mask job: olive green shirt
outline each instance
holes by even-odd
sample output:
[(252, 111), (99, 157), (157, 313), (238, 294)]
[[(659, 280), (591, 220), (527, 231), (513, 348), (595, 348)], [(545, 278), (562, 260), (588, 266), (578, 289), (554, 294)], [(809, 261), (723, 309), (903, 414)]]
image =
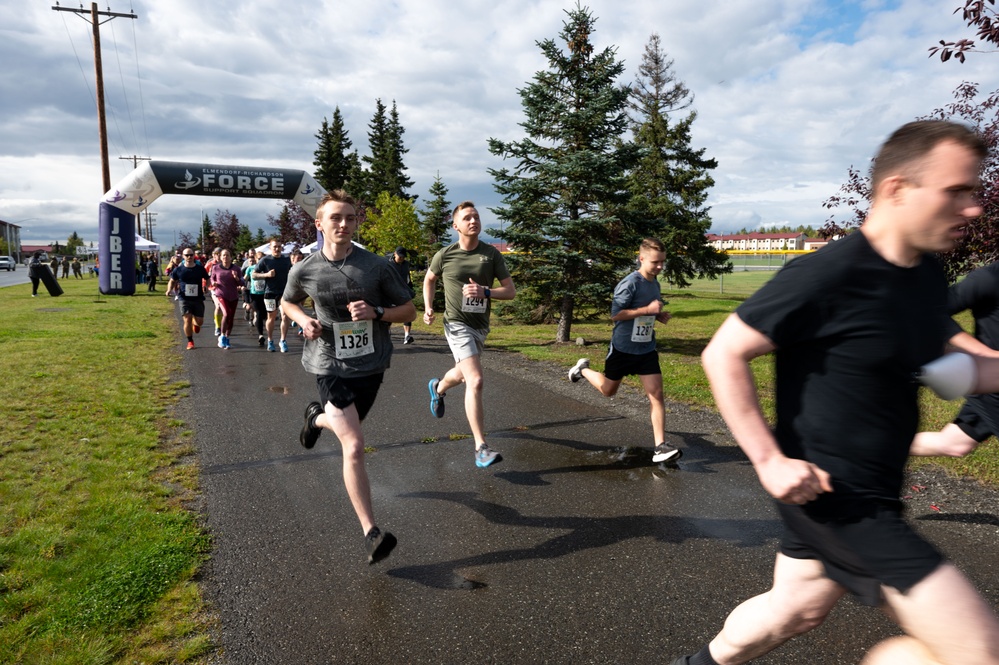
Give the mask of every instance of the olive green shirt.
[(429, 268), (443, 283), (446, 304), (444, 323), (461, 322), (475, 329), (488, 330), (491, 307), (491, 298), (465, 300), (462, 294), (463, 285), (468, 284), (470, 279), (488, 288), (492, 288), (497, 281), (501, 282), (511, 276), (502, 255), (494, 246), (480, 241), (475, 250), (465, 251), (456, 242), (440, 250), (432, 259)]

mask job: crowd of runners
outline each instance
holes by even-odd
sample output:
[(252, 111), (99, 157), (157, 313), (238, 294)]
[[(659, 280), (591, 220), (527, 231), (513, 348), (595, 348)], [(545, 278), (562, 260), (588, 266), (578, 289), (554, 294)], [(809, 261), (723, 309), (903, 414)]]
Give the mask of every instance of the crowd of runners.
[[(903, 518), (900, 492), (908, 455), (964, 455), (997, 431), (999, 375), (999, 266), (983, 268), (949, 290), (936, 254), (956, 247), (969, 220), (983, 213), (976, 196), (986, 147), (979, 136), (960, 124), (922, 120), (902, 126), (881, 147), (873, 167), (871, 208), (861, 230), (792, 262), (725, 320), (701, 357), (719, 411), (774, 502), (784, 526), (769, 592), (745, 601), (728, 616), (716, 637), (695, 654), (678, 657), (673, 665), (731, 665), (748, 662), (820, 624), (844, 594), (883, 610), (906, 634), (877, 644), (863, 663), (970, 663), (999, 665), (999, 619), (965, 576)], [(215, 302), (218, 345), (227, 349), (240, 288), (261, 347), (286, 352), (291, 325), (303, 336), (302, 365), (316, 376), (318, 399), (307, 404), (299, 439), (309, 449), (328, 429), (343, 447), (343, 481), (362, 529), (369, 564), (385, 559), (396, 545), (396, 537), (376, 524), (365, 463), (362, 422), (376, 399), (392, 351), (391, 324), (404, 325), (402, 342), (409, 345), (416, 312), (404, 252), (385, 259), (353, 243), (358, 223), (354, 198), (333, 190), (319, 204), (315, 223), (324, 240), (315, 252), (298, 260), (282, 256), (282, 244), (274, 239), (270, 256), (252, 256), (238, 269), (224, 250), (202, 267), (188, 248), (170, 275), (169, 292), (179, 293), (189, 349), (203, 322), (205, 288)], [(498, 249), (479, 240), (481, 220), (473, 202), (457, 205), (451, 222), (458, 240), (433, 256), (423, 282), (424, 324), (435, 324), (434, 296), (440, 283), (444, 294), (443, 330), (455, 364), (427, 382), (431, 417), (444, 417), (447, 392), (464, 383), (464, 409), (474, 442), (474, 465), (485, 469), (503, 459), (486, 441), (481, 357), (488, 333), (493, 300), (513, 300), (517, 289)], [(682, 452), (665, 441), (665, 412), (655, 326), (669, 322), (658, 281), (667, 254), (663, 242), (649, 237), (638, 248), (638, 269), (617, 283), (611, 303), (612, 338), (602, 374), (581, 357), (567, 375), (573, 384), (583, 379), (606, 397), (615, 395), (624, 377), (637, 374), (650, 402), (653, 463), (674, 463)], [(949, 399), (972, 394), (956, 420), (939, 432), (917, 433), (919, 381)], [(776, 366), (776, 425), (765, 421), (749, 361), (772, 352)], [(971, 308), (977, 324), (974, 337), (963, 332), (950, 315)]]

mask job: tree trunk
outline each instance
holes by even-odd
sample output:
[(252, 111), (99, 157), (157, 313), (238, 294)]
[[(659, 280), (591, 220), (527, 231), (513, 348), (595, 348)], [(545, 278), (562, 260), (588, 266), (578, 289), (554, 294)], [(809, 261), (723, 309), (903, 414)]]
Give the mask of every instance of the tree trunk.
[(573, 320), (574, 304), (574, 299), (572, 295), (567, 294), (563, 296), (560, 309), (560, 317), (557, 330), (556, 342), (561, 343), (566, 343), (570, 341), (571, 328)]

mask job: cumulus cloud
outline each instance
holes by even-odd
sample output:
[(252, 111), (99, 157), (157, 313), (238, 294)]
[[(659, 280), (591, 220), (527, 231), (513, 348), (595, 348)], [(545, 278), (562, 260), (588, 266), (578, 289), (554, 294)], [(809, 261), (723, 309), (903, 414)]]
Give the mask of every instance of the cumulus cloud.
[[(259, 0), (230, 3), (132, 1), (138, 20), (117, 18), (101, 27), (107, 93), (112, 183), (129, 174), (133, 155), (176, 161), (312, 169), (315, 133), (339, 106), (355, 148), (366, 154), (368, 125), (377, 100), (398, 106), (414, 193), (423, 199), (438, 172), (455, 200), (472, 198), (482, 206), (487, 227), (496, 219), (484, 209), (501, 205), (486, 170), (504, 165), (486, 149), (489, 137), (512, 140), (522, 136), (519, 90), (547, 65), (536, 43), (557, 36), (574, 2), (447, 0), (402, 3), (385, 0), (303, 1), (287, 9)], [(731, 0), (725, 3), (594, 0), (584, 3), (598, 20), (592, 39), (598, 49), (612, 46), (628, 68), (622, 83), (632, 80), (651, 32), (658, 32), (679, 76), (695, 94), (694, 143), (720, 162), (709, 204), (717, 232), (761, 224), (819, 224), (828, 216), (820, 204), (841, 185), (850, 164), (863, 169), (879, 142), (897, 125), (949, 103), (951, 90), (962, 80), (975, 80), (987, 89), (999, 88), (999, 72), (990, 56), (972, 57), (964, 66), (926, 57), (936, 40), (967, 35), (951, 4), (937, 0)], [(96, 241), (96, 205), (101, 193), (90, 27), (73, 14), (51, 11), (51, 2), (0, 0), (8, 19), (0, 39), (1, 61), (18, 65), (0, 70), (4, 94), (0, 119), (0, 218), (15, 222), (26, 218), (24, 239), (50, 242), (75, 232)], [(177, 232), (195, 230), (202, 210), (229, 209), (256, 231), (277, 208), (274, 202), (166, 196), (155, 202), (157, 239), (170, 243)]]

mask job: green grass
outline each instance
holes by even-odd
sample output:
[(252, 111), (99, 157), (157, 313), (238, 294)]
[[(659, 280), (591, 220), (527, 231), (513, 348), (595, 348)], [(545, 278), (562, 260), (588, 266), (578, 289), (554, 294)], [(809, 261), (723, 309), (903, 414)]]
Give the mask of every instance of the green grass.
[(207, 618), (197, 586), (191, 580), (210, 547), (206, 536), (186, 504), (198, 489), (193, 446), (182, 434), (183, 424), (169, 415), (185, 385), (174, 377), (179, 368), (173, 309), (162, 294), (98, 299), (95, 279), (63, 280), (64, 296), (30, 298), (30, 285), (5, 287), (0, 336), (5, 354), (4, 382), (0, 382), (0, 400), (5, 406), (0, 435), (0, 662), (51, 663), (196, 662), (210, 651)]

